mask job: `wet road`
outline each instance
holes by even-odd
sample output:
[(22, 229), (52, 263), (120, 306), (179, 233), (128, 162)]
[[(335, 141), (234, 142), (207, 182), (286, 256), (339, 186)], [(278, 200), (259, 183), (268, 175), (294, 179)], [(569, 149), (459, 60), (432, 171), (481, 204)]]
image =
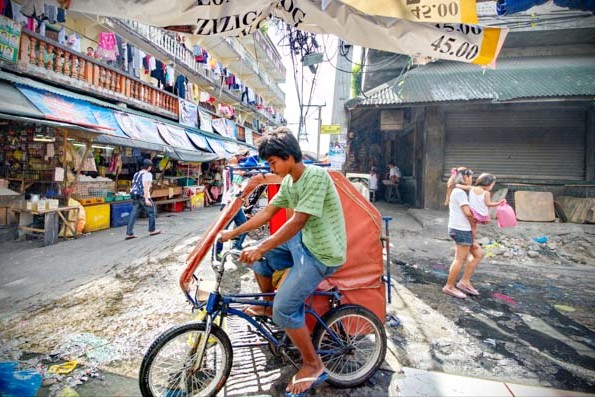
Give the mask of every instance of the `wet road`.
[[(475, 287), (481, 292), (481, 296), (461, 300), (443, 295), (441, 289), (447, 277), (448, 267), (444, 262), (414, 260), (394, 266), (396, 277), (402, 285), (435, 310), (448, 318), (474, 338), (485, 351), (480, 363), (482, 367), (495, 372), (499, 363), (514, 363), (527, 373), (517, 374), (523, 377), (533, 377), (541, 384), (569, 390), (595, 392), (595, 315), (593, 307), (595, 296), (593, 269), (592, 265), (563, 262), (555, 264), (549, 263), (521, 263), (513, 261), (500, 262), (487, 260), (481, 263), (474, 278)], [(460, 374), (473, 376), (473, 370), (463, 363), (460, 367)]]

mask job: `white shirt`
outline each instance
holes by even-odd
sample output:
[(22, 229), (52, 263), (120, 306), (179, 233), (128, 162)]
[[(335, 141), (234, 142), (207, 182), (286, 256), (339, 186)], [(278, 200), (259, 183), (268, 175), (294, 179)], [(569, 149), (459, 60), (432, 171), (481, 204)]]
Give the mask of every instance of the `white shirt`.
[(391, 167), (389, 170), (389, 177), (396, 176), (397, 178), (401, 178), (402, 176), (402, 174), (399, 168), (395, 166), (396, 167)]
[(372, 174), (370, 175), (369, 184), (369, 189), (372, 190), (378, 190), (378, 175), (376, 174)]
[(449, 209), (449, 217), (448, 228), (453, 229), (464, 231), (471, 231), (471, 225), (468, 218), (463, 211), (462, 206), (465, 205), (470, 205), (467, 196), (464, 190), (458, 188), (454, 188), (450, 194)]
[(483, 193), (478, 194), (473, 191), (476, 189), (472, 189), (469, 193), (469, 203), (470, 207), (474, 209), (478, 214), (485, 216), (489, 215), (489, 211), (487, 206), (485, 202), (485, 197), (486, 191), (481, 192)]

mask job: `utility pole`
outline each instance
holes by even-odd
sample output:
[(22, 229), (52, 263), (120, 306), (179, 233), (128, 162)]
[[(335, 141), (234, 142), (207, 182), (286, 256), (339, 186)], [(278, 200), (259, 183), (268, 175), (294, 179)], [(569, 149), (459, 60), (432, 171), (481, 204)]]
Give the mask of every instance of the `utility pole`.
[(318, 161), (320, 158), (320, 137), (322, 121), (321, 117), (321, 113), (322, 107), (326, 107), (326, 102), (325, 104), (319, 105), (303, 105), (303, 107), (317, 107), (318, 109), (318, 121), (317, 142), (317, 150), (316, 157)]

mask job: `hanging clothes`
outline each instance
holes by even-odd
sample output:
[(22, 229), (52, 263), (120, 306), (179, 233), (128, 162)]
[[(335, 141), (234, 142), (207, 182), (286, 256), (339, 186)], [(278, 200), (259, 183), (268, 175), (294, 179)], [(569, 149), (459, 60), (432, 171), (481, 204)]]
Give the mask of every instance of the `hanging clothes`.
[(2, 7), (0, 7), (1, 9), (1, 15), (2, 15), (10, 19), (13, 19), (13, 8), (12, 1), (10, 0), (2, 0), (3, 4), (4, 3)]
[(175, 83), (174, 72), (174, 68), (171, 66), (167, 65), (165, 69), (165, 86), (168, 87), (172, 87), (173, 90), (173, 88)]
[(178, 94), (178, 97), (185, 98), (186, 94), (186, 87), (188, 79), (183, 75), (179, 75), (176, 79), (175, 84), (174, 94)]
[(58, 8), (57, 15), (57, 22), (61, 23), (65, 23), (66, 21), (66, 12), (64, 8)]
[(96, 57), (103, 60), (108, 61), (116, 61), (117, 56), (119, 55), (117, 45), (116, 34), (109, 32), (100, 32), (99, 35), (97, 48), (96, 53)]
[(44, 12), (45, 0), (23, 0), (21, 7), (20, 12), (27, 17), (34, 18), (40, 20), (44, 17)]
[(47, 4), (44, 4), (44, 12), (45, 16), (47, 19), (48, 23), (53, 24), (57, 23), (57, 21), (58, 7), (54, 5), (45, 3)]
[(150, 76), (154, 78), (158, 81), (158, 86), (162, 89), (165, 85), (165, 76), (164, 69), (165, 65), (160, 61), (159, 60), (155, 60), (156, 68), (150, 72)]

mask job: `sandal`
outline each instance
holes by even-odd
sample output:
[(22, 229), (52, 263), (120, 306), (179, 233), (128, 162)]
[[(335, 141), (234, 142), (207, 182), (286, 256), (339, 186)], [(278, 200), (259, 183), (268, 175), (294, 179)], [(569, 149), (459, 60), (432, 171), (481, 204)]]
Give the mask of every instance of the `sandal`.
[(317, 377), (316, 376), (312, 377), (308, 377), (297, 379), (294, 375), (292, 379), (292, 384), (307, 382), (312, 382), (309, 387), (300, 393), (294, 394), (286, 390), (285, 393), (285, 397), (302, 397), (306, 396), (308, 392), (323, 383), (328, 379), (328, 375), (326, 372), (322, 372), (322, 374)]
[(458, 282), (455, 287), (466, 293), (470, 295), (478, 296), (480, 295), (478, 291), (474, 288), (472, 287), (468, 287), (464, 285), (460, 282)]
[(149, 233), (150, 236), (154, 236), (160, 234), (161, 232), (161, 230), (156, 230), (154, 231)]
[(460, 291), (456, 289), (452, 289), (452, 290), (446, 287), (443, 287), (442, 291), (446, 294), (460, 299), (464, 299), (468, 296), (467, 295)]
[(137, 237), (136, 235), (126, 235), (125, 240), (129, 240), (133, 239)]

